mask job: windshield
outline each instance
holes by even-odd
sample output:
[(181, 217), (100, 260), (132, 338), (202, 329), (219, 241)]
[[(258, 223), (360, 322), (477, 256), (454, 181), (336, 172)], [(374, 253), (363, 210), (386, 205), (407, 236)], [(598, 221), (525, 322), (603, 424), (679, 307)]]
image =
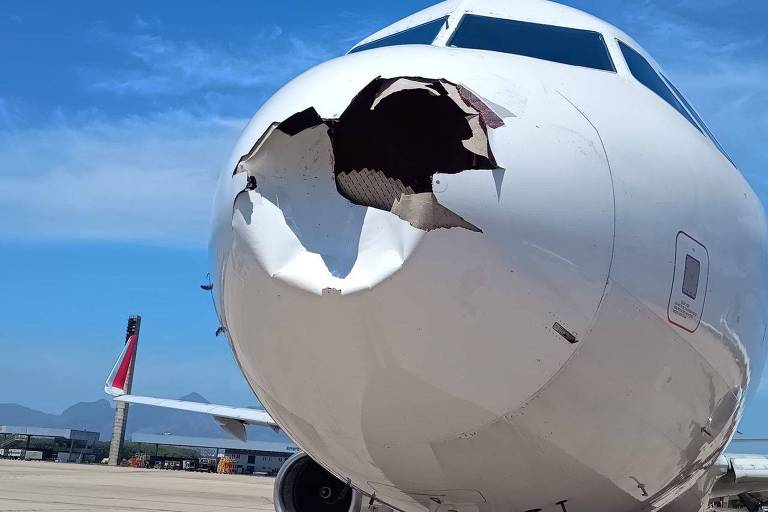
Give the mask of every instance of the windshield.
[(609, 71), (616, 71), (602, 35), (598, 32), (474, 15), (464, 15), (448, 46), (503, 52), (565, 64)]
[(375, 48), (389, 46), (413, 44), (431, 44), (447, 20), (446, 16), (408, 29), (377, 40), (360, 45), (352, 49), (349, 53), (354, 53)]

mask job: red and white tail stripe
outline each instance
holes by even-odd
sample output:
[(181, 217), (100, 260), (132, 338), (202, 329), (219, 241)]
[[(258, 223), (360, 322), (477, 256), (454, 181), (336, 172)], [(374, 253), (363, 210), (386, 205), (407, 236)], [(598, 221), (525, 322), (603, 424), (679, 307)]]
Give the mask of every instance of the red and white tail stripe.
[(137, 342), (137, 335), (131, 335), (125, 345), (120, 356), (108, 378), (105, 384), (105, 392), (113, 396), (120, 396), (126, 394), (126, 385), (129, 371), (136, 354)]

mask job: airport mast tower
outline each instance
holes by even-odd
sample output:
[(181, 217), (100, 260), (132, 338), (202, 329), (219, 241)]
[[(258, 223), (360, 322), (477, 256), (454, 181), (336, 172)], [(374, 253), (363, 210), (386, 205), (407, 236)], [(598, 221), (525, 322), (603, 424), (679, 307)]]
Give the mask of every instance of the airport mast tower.
[[(128, 414), (129, 404), (125, 402), (116, 401), (116, 406), (108, 462), (108, 464), (114, 466), (118, 465), (120, 451), (123, 445)], [(126, 331), (125, 342), (126, 344), (132, 336), (136, 336), (136, 351), (138, 348), (138, 342), (141, 320), (140, 316), (136, 315), (129, 317)], [(134, 368), (136, 357), (134, 351), (134, 356), (131, 360), (126, 380), (125, 390), (128, 395), (131, 391)]]

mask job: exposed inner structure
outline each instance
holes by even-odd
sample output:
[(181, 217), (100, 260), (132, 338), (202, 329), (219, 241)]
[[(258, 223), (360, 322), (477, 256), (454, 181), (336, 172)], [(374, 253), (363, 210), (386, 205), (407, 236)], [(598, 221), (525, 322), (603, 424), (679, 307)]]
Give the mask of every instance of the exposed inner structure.
[(334, 154), (334, 174), (338, 191), (353, 203), (390, 211), (421, 229), (457, 227), (480, 230), (439, 204), (433, 193), (432, 182), (434, 173), (451, 174), (473, 169), (495, 169), (496, 165), (488, 142), (486, 122), (496, 127), (502, 124), (501, 120), (486, 107), (476, 108), (481, 102), (468, 90), (444, 80), (430, 80), (419, 78), (378, 79), (365, 87), (353, 100), (338, 120), (331, 124), (331, 136)]
[[(299, 141), (303, 132), (325, 124), (332, 151), (332, 168), (327, 171), (339, 194), (354, 204), (391, 212), (415, 227), (424, 230), (459, 227), (480, 232), (481, 230), (440, 204), (433, 191), (433, 180), (436, 173), (453, 174), (469, 170), (496, 170), (497, 166), (490, 147), (487, 129), (500, 127), (505, 123), (486, 103), (466, 88), (443, 79), (428, 79), (417, 77), (399, 77), (390, 79), (376, 78), (358, 93), (338, 119), (322, 119), (313, 107), (299, 112), (279, 123), (274, 123), (239, 162), (235, 172), (245, 171), (257, 181), (249, 180), (250, 189), (259, 189), (259, 174), (270, 173), (270, 169), (260, 170), (258, 154), (262, 148), (267, 149), (276, 131)], [(301, 154), (303, 148), (297, 147), (294, 153)], [(317, 176), (322, 176), (322, 171), (318, 169)]]

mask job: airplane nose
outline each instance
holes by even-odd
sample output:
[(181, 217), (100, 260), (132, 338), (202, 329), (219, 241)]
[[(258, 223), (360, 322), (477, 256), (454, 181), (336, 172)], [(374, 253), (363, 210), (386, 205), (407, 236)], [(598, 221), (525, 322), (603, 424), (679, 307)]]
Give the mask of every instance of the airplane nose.
[[(239, 347), (262, 359), (271, 338), (283, 338), (286, 347), (304, 347), (316, 337), (328, 341), (316, 358), (330, 364), (345, 359), (342, 347), (352, 340), (369, 340), (376, 349), (417, 339), (421, 352), (411, 355), (416, 365), (428, 365), (430, 350), (439, 353), (447, 368), (460, 373), (463, 361), (476, 358), (470, 339), (496, 353), (501, 339), (506, 359), (483, 362), (499, 376), (513, 375), (514, 393), (505, 384), (478, 401), (490, 404), (492, 415), (504, 413), (544, 385), (561, 367), (589, 330), (607, 285), (613, 242), (613, 193), (608, 160), (595, 127), (567, 98), (535, 86), (516, 85), (526, 102), (497, 90), (494, 95), (469, 78), (375, 77), (361, 86), (336, 108), (306, 106), (295, 101), (335, 78), (328, 76), (287, 87), (257, 115), (275, 120), (256, 136), (246, 131), (248, 146), (235, 166), (232, 178), (244, 186), (236, 195), (231, 220), (232, 243), (222, 285), (227, 328)], [(253, 325), (245, 305), (257, 305), (261, 321)], [(368, 392), (374, 396), (389, 384), (375, 384)], [(509, 111), (500, 101), (527, 106)], [(296, 317), (306, 325), (286, 327)], [(384, 383), (397, 372), (385, 372)], [(442, 346), (451, 347), (451, 354), (442, 353)]]
[[(375, 486), (399, 475), (401, 488), (447, 489), (445, 482), (423, 480), (443, 473), (437, 452), (450, 443), (481, 439), (493, 451), (494, 437), (483, 437), (482, 428), (511, 418), (556, 376), (588, 336), (607, 285), (613, 246), (614, 217), (612, 184), (607, 157), (595, 127), (568, 99), (523, 74), (492, 81), (469, 63), (452, 65), (449, 75), (437, 58), (452, 50), (428, 48), (390, 49), (409, 58), (373, 66), (369, 55), (325, 65), (321, 70), (286, 86), (261, 109), (244, 134), (225, 182), (234, 184), (221, 209), (227, 217), (218, 251), (221, 313), (241, 369), (267, 409), (314, 458), (349, 474)], [(350, 65), (360, 72), (349, 85)]]
[[(280, 122), (272, 123), (238, 163), (234, 173), (247, 175), (246, 188), (236, 199), (235, 207), (243, 222), (252, 228), (244, 230), (257, 249), (269, 241), (257, 255), (271, 276), (281, 277), (316, 293), (331, 287), (345, 293), (372, 286), (399, 267), (422, 234), (432, 230), (458, 228), (478, 232), (482, 230), (440, 203), (436, 195), (435, 173), (454, 174), (474, 170), (492, 171), (498, 168), (489, 143), (488, 130), (504, 126), (503, 118), (467, 87), (444, 79), (400, 77), (390, 79), (376, 78), (360, 90), (338, 118), (322, 118), (313, 106), (295, 113)], [(273, 215), (282, 216), (283, 222), (272, 223)]]

